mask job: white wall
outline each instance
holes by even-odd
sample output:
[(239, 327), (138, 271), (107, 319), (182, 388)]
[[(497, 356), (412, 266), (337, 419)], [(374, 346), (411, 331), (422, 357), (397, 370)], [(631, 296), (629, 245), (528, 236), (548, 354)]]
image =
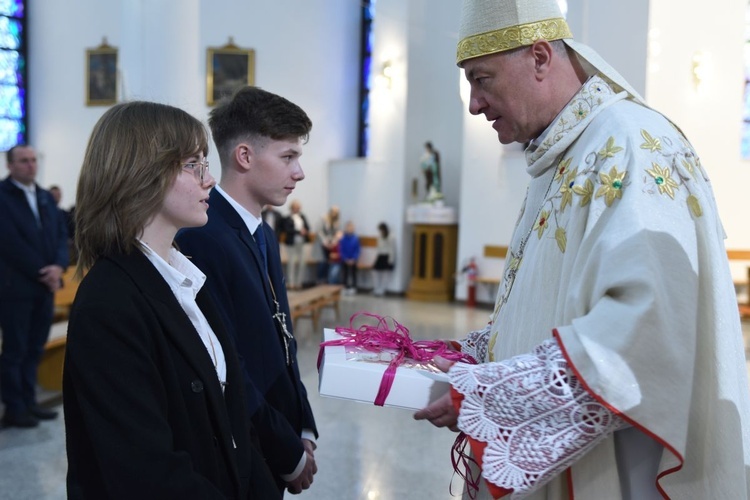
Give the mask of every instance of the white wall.
[[(399, 271), (391, 289), (404, 291), (410, 272), (410, 227), (403, 222), (414, 176), (424, 185), (418, 166), (424, 140), (431, 140), (442, 153), (446, 199), (459, 209), (459, 266), (472, 256), (477, 257), (482, 275), (499, 276), (501, 262), (481, 257), (484, 244), (508, 245), (527, 183), (523, 159), (516, 147), (501, 147), (486, 121), (469, 115), (458, 98), (458, 79), (454, 62), (460, 4), (458, 0), (377, 0), (374, 71), (386, 60), (393, 61), (395, 73), (391, 89), (377, 88), (373, 96), (371, 158), (351, 161), (356, 149), (359, 64), (359, 2), (348, 0), (275, 0), (77, 0), (74, 14), (65, 2), (30, 2), (28, 12), (30, 27), (29, 99), (30, 141), (40, 153), (40, 184), (63, 186), (65, 207), (73, 202), (76, 179), (90, 129), (105, 109), (84, 106), (84, 49), (98, 45), (104, 35), (119, 49), (125, 97), (162, 100), (183, 107), (203, 120), (210, 109), (205, 105), (205, 47), (223, 45), (231, 35), (239, 46), (256, 48), (256, 84), (290, 98), (307, 110), (315, 124), (302, 161), (307, 177), (293, 197), (301, 199), (305, 213), (315, 221), (332, 203), (341, 205), (344, 217), (356, 220), (360, 234), (374, 234), (378, 221), (388, 221), (400, 242)], [(750, 248), (750, 232), (745, 221), (750, 167), (738, 157), (744, 75), (742, 54), (746, 0), (727, 0), (720, 11), (700, 0), (633, 0), (569, 0), (569, 20), (576, 38), (593, 46), (644, 94), (648, 102), (674, 120), (693, 142), (712, 180), (730, 248)], [(692, 55), (698, 50), (712, 53), (713, 68), (701, 93), (692, 85)], [(457, 298), (465, 298), (465, 287), (457, 287)]]
[[(727, 248), (750, 248), (750, 227), (747, 222), (748, 206), (748, 187), (750, 183), (750, 162), (740, 159), (740, 126), (742, 122), (743, 96), (745, 75), (743, 65), (747, 0), (729, 0), (723, 3), (718, 15), (714, 4), (697, 0), (684, 0), (679, 9), (671, 8), (667, 2), (651, 1), (652, 50), (650, 54), (647, 94), (648, 101), (677, 124), (694, 146), (712, 183), (727, 237)], [(692, 78), (692, 58), (697, 51), (706, 51), (712, 56), (706, 81), (700, 90), (695, 88)]]
[[(397, 240), (398, 252), (396, 268), (389, 290), (400, 292), (407, 288), (411, 272), (412, 228), (404, 222), (406, 207), (413, 202), (411, 191), (412, 179), (418, 178), (420, 195), (424, 195), (424, 181), (418, 164), (426, 141), (431, 140), (441, 154), (443, 183), (446, 204), (459, 207), (462, 141), (458, 140), (462, 132), (462, 112), (458, 89), (458, 71), (455, 65), (456, 21), (460, 12), (460, 3), (450, 0), (377, 0), (374, 28), (373, 72), (376, 76), (371, 101), (371, 133), (370, 156), (365, 160), (345, 160), (332, 162), (329, 173), (329, 201), (341, 207), (342, 218), (355, 220), (360, 234), (377, 235), (377, 223), (385, 220)], [(390, 61), (395, 72), (389, 89), (377, 76), (385, 61)]]
[[(313, 2), (280, 0), (78, 0), (74, 12), (66, 2), (29, 2), (29, 141), (37, 150), (40, 162), (39, 184), (46, 186), (55, 183), (63, 188), (63, 207), (74, 203), (77, 176), (91, 129), (107, 107), (85, 107), (85, 50), (99, 45), (104, 35), (119, 51), (123, 98), (154, 100), (182, 107), (205, 122), (210, 109), (205, 103), (206, 47), (224, 46), (231, 35), (238, 46), (256, 49), (256, 85), (284, 96), (304, 108), (313, 121), (313, 129), (302, 159), (306, 177), (292, 196), (301, 200), (305, 214), (314, 219), (327, 209), (327, 165), (330, 159), (350, 157), (356, 155), (360, 9), (358, 3), (347, 0), (317, 0)], [(218, 173), (218, 158), (213, 150), (209, 156)]]

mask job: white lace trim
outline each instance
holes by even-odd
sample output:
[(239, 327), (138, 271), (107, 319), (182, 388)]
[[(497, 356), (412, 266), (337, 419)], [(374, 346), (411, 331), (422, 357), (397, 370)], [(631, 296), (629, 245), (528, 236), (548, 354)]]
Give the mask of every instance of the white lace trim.
[(461, 352), (472, 356), (478, 363), (482, 363), (488, 361), (488, 349), (491, 327), (492, 327), (491, 323), (488, 323), (483, 330), (479, 330), (468, 333), (466, 338), (458, 341), (461, 347)]
[(449, 372), (453, 387), (464, 396), (457, 426), (472, 438), (487, 443), (482, 460), (482, 475), (493, 484), (514, 491), (513, 498), (520, 498), (536, 490), (575, 462), (600, 441), (626, 423), (594, 399), (582, 386), (569, 369), (558, 345), (554, 340), (548, 340), (536, 347), (532, 353), (517, 356), (505, 361), (475, 365), (456, 363)]

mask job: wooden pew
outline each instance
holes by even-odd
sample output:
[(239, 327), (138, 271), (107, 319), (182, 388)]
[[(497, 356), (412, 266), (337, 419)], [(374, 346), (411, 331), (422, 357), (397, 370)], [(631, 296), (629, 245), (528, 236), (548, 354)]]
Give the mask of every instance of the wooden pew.
[[(508, 251), (508, 246), (492, 245), (485, 245), (483, 251), (483, 256), (486, 258), (496, 258), (505, 259)], [(491, 292), (496, 292), (496, 288), (500, 283), (500, 277), (495, 277), (479, 276), (476, 280), (478, 284), (489, 286), (491, 291), (490, 295), (494, 298), (496, 294)]]
[(38, 367), (37, 376), (38, 383), (44, 390), (58, 391), (62, 390), (62, 376), (63, 362), (65, 354), (66, 338), (65, 332), (56, 332), (54, 325), (67, 321), (79, 283), (74, 277), (76, 267), (70, 266), (63, 275), (63, 287), (54, 294), (53, 332), (46, 344)]
[(727, 254), (730, 261), (744, 261), (747, 266), (747, 280), (743, 283), (734, 282), (736, 287), (744, 287), (747, 294), (746, 302), (738, 304), (740, 315), (742, 319), (750, 319), (750, 250), (727, 250)]
[[(736, 249), (727, 249), (727, 256), (731, 263), (741, 263), (743, 262), (747, 264), (747, 278), (745, 282), (735, 282), (736, 287), (744, 287), (747, 291), (747, 300), (743, 303), (738, 303), (740, 314), (743, 319), (750, 319), (750, 250)], [(484, 250), (484, 257), (506, 258), (508, 246), (490, 245), (485, 245)], [(494, 286), (499, 286), (499, 278), (493, 278), (481, 277), (476, 282)]]
[(292, 320), (296, 326), (296, 320), (301, 317), (311, 317), (313, 324), (313, 329), (315, 332), (319, 331), (319, 321), (321, 310), (326, 307), (332, 307), (335, 311), (337, 319), (340, 312), (340, 302), (341, 292), (343, 288), (341, 285), (330, 285), (324, 284), (297, 291), (289, 291), (288, 296)]
[(62, 277), (63, 283), (63, 287), (54, 294), (54, 311), (53, 322), (59, 322), (67, 320), (79, 283), (74, 277), (75, 271), (75, 266), (70, 266), (65, 272)]

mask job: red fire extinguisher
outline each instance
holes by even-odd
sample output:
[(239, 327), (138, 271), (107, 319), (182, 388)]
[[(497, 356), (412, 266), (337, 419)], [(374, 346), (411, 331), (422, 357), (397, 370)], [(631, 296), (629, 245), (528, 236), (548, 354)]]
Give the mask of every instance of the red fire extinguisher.
[(476, 285), (478, 273), (478, 269), (474, 259), (472, 256), (467, 266), (463, 270), (467, 278), (467, 283), (468, 287), (467, 292), (467, 301), (466, 303), (467, 307), (475, 307), (476, 303)]

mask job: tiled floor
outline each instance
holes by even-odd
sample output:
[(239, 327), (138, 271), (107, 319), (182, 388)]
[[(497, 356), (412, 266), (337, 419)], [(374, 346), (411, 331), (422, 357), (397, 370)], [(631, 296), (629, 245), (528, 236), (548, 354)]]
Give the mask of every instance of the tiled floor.
[[(302, 500), (448, 500), (452, 498), (449, 490), (452, 474), (450, 450), (455, 434), (413, 420), (411, 411), (391, 408), (385, 408), (317, 396), (316, 361), (321, 332), (313, 332), (310, 319), (300, 319), (296, 331), (300, 343), (299, 363), (321, 433), (316, 458), (319, 470), (311, 489), (298, 496)], [(66, 498), (64, 485), (66, 469), (63, 421), (59, 419), (30, 430), (8, 429), (0, 431), (0, 500), (61, 500)], [(488, 309), (469, 309), (457, 304), (422, 303), (393, 298), (375, 298), (368, 295), (346, 296), (342, 301), (340, 318), (336, 319), (332, 310), (326, 310), (322, 319), (323, 326), (330, 327), (347, 324), (350, 316), (361, 309), (393, 317), (409, 328), (414, 338), (457, 338), (487, 322)], [(750, 323), (743, 326), (746, 345), (750, 346)], [(454, 491), (460, 491), (463, 483), (454, 477)]]
[[(302, 375), (309, 394), (321, 435), (316, 453), (319, 470), (311, 489), (296, 497), (302, 500), (428, 500), (450, 499), (449, 487), (452, 474), (450, 451), (455, 434), (412, 420), (412, 411), (379, 407), (318, 396), (316, 361), (322, 332), (313, 332), (311, 320), (303, 318), (298, 321), (296, 332), (300, 348), (299, 361)], [(12, 428), (0, 430), (0, 500), (61, 500), (66, 498), (65, 491), (66, 459), (64, 445), (64, 426), (61, 418), (51, 422), (42, 422), (38, 428), (26, 430)], [(364, 294), (342, 298), (340, 318), (336, 318), (333, 309), (325, 310), (322, 317), (322, 327), (332, 327), (347, 324), (351, 315), (360, 310), (366, 310), (393, 317), (409, 328), (414, 338), (454, 338), (486, 323), (490, 311), (483, 309), (470, 309), (454, 304), (419, 303), (396, 298), (377, 298)], [(459, 492), (463, 483), (456, 478), (454, 488)]]

